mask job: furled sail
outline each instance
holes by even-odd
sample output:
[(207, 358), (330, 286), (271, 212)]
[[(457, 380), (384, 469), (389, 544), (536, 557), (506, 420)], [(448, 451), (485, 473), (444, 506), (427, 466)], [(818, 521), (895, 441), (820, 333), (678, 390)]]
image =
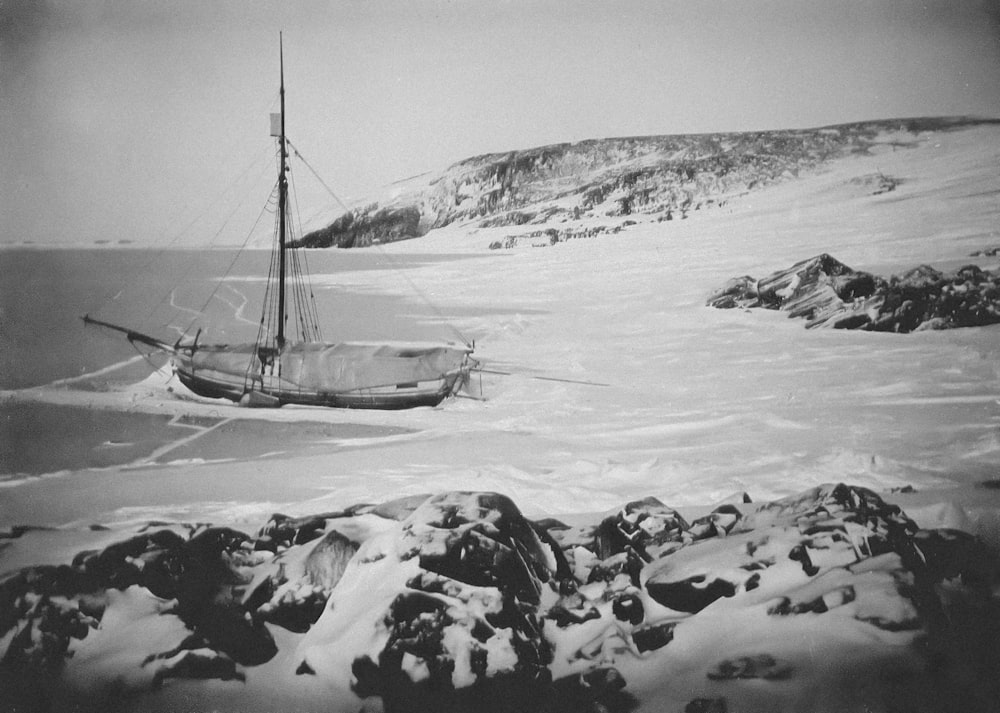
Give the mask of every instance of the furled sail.
[(311, 343), (288, 344), (278, 355), (263, 351), (256, 353), (256, 345), (204, 346), (190, 352), (180, 352), (175, 356), (176, 367), (183, 381), (192, 380), (205, 384), (222, 391), (231, 389), (237, 396), (254, 389), (277, 394), (315, 393), (317, 399), (366, 390), (405, 389), (436, 381), (461, 370), (471, 350), (463, 346), (403, 344)]

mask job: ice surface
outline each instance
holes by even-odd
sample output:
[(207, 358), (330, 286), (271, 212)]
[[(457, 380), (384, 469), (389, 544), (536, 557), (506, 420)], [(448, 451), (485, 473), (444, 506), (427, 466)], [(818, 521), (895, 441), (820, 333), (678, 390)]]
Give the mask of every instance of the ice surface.
[[(0, 547), (0, 572), (32, 563), (62, 563), (76, 550), (108, 541), (107, 531), (87, 529), (93, 522), (118, 528), (143, 520), (222, 523), (257, 528), (275, 511), (296, 515), (416, 494), (458, 490), (487, 490), (507, 494), (530, 516), (573, 516), (605, 511), (650, 494), (683, 511), (714, 503), (746, 490), (758, 501), (779, 498), (825, 482), (849, 482), (885, 493), (911, 485), (917, 493), (892, 495), (921, 526), (966, 528), (1000, 544), (996, 474), (1000, 459), (1000, 331), (995, 327), (904, 335), (808, 331), (782, 315), (705, 308), (706, 294), (733, 275), (762, 273), (825, 252), (860, 270), (889, 275), (924, 263), (946, 269), (970, 263), (996, 268), (997, 258), (969, 253), (1000, 245), (1000, 130), (992, 126), (921, 136), (915, 148), (886, 148), (824, 166), (814, 174), (728, 200), (725, 207), (693, 212), (687, 220), (637, 224), (620, 233), (555, 245), (490, 252), (488, 245), (519, 229), (454, 225), (417, 240), (382, 247), (390, 255), (426, 257), (403, 281), (394, 270), (373, 269), (331, 276), (328, 281), (375, 294), (407, 294), (412, 280), (476, 349), (486, 366), (514, 376), (481, 375), (485, 401), (457, 399), (437, 408), (388, 413), (289, 408), (262, 413), (197, 399), (163, 373), (118, 391), (82, 392), (71, 384), (2, 393), (2, 398), (139, 413), (242, 419), (289, 428), (314, 423), (401, 428), (381, 436), (336, 439), (329, 450), (295, 452), (263, 435), (254, 454), (233, 453), (234, 461), (188, 459), (79, 471), (9, 483), (0, 494), (0, 527), (45, 523), (60, 529), (29, 533)], [(687, 629), (677, 629), (674, 648), (720, 645), (732, 630), (723, 605), (713, 628), (691, 639)], [(845, 612), (864, 606), (871, 616), (897, 616), (878, 594), (885, 580), (873, 575), (855, 589), (869, 588)], [(653, 690), (659, 677), (689, 674), (682, 656), (663, 670), (622, 671), (636, 690)], [(878, 173), (903, 179), (894, 191), (873, 196), (858, 179)], [(315, 668), (339, 669), (339, 653), (322, 650), (305, 655)], [(840, 633), (844, 653), (865, 642), (872, 632), (848, 628)], [(751, 616), (739, 625), (748, 656), (758, 631)], [(801, 660), (796, 670), (822, 674), (823, 657)], [(352, 584), (360, 595), (381, 576), (375, 572)], [(791, 618), (781, 636), (808, 636)], [(891, 648), (894, 636), (882, 632), (870, 642)], [(534, 376), (562, 378), (602, 385), (536, 380)], [(373, 639), (353, 642), (351, 648), (378, 647)], [(436, 261), (444, 254), (464, 253), (467, 259)], [(775, 624), (761, 608), (759, 626)], [(718, 561), (713, 572), (730, 572), (730, 564)]]
[[(121, 393), (83, 393), (64, 388), (9, 392), (6, 397), (160, 413), (208, 415), (292, 422), (306, 420), (400, 427), (418, 435), (372, 439), (319, 456), (264, 458), (256, 462), (185, 464), (121, 472), (72, 474), (75, 487), (84, 479), (101, 485), (100, 500), (79, 493), (68, 503), (56, 483), (34, 482), (6, 490), (0, 521), (61, 523), (82, 518), (113, 520), (119, 507), (143, 505), (205, 511), (205, 502), (288, 503), (327, 499), (332, 504), (475, 485), (508, 493), (530, 511), (560, 513), (600, 510), (649, 493), (675, 505), (705, 504), (745, 489), (762, 498), (780, 496), (819, 482), (845, 480), (882, 490), (909, 485), (925, 490), (989, 479), (1000, 461), (1000, 342), (996, 328), (904, 335), (807, 332), (783, 315), (717, 311), (703, 307), (706, 294), (734, 274), (765, 274), (776, 267), (827, 251), (854, 268), (887, 274), (925, 263), (943, 267), (969, 262), (996, 263), (995, 257), (970, 258), (968, 253), (997, 244), (1000, 132), (993, 126), (920, 136), (917, 148), (883, 149), (827, 165), (813, 175), (734, 198), (723, 207), (694, 212), (688, 220), (634, 225), (622, 233), (542, 248), (489, 252), (490, 241), (517, 228), (449, 227), (421, 239), (382, 247), (388, 255), (425, 255), (429, 260), (400, 280), (397, 271), (374, 269), (335, 275), (337, 283), (379, 292), (408, 293), (412, 281), (448, 316), (449, 308), (467, 315), (448, 320), (475, 344), (487, 367), (514, 372), (514, 376), (481, 375), (485, 401), (452, 400), (441, 408), (395, 413), (335, 412), (288, 408), (265, 414), (184, 398), (182, 386), (157, 375)], [(903, 179), (893, 192), (877, 195), (859, 189), (857, 179), (877, 172)], [(598, 386), (535, 380), (533, 375), (609, 384)], [(433, 254), (465, 252), (470, 259), (434, 262)], [(239, 475), (254, 471), (253, 488)]]

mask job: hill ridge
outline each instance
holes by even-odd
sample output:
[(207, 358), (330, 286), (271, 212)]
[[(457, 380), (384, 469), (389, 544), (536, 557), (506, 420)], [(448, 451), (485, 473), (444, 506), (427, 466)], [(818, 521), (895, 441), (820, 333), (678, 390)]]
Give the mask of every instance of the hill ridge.
[(689, 211), (722, 205), (730, 195), (745, 193), (776, 182), (796, 178), (800, 172), (851, 154), (866, 154), (881, 144), (902, 148), (915, 146), (921, 134), (962, 129), (985, 124), (1000, 124), (1000, 119), (956, 116), (869, 120), (812, 128), (617, 137), (550, 144), (525, 149), (488, 153), (460, 160), (443, 170), (424, 173), (393, 184), (386, 196), (349, 210), (325, 227), (305, 235), (297, 244), (307, 247), (359, 247), (420, 237), (433, 229), (469, 221), (481, 227), (545, 225), (602, 217), (621, 221), (624, 216), (643, 216), (645, 220), (685, 219)]

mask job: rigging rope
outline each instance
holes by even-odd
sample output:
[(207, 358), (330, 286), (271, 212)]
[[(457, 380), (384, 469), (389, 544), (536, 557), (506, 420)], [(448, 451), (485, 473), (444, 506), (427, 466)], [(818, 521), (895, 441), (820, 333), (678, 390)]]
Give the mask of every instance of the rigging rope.
[[(402, 275), (410, 287), (431, 310), (441, 323), (445, 324), (460, 341), (467, 346), (471, 346), (471, 342), (467, 338), (443, 313), (424, 291), (419, 288), (405, 271), (382, 246), (378, 245), (380, 253), (391, 263), (391, 267)], [(319, 182), (346, 212), (351, 210), (330, 188), (291, 142), (287, 141), (294, 154), (310, 171)]]
[(243, 242), (230, 262), (222, 277), (217, 280), (214, 288), (199, 311), (198, 315), (192, 319), (188, 326), (184, 329), (183, 334), (186, 334), (205, 311), (210, 303), (217, 293), (223, 282), (229, 275), (236, 262), (246, 248), (263, 215), (267, 212), (274, 194), (274, 188), (269, 199), (265, 204)]
[[(253, 226), (241, 245), (237, 250), (236, 254), (224, 273), (216, 282), (215, 287), (199, 311), (203, 314), (208, 305), (217, 293), (223, 282), (229, 275), (233, 267), (248, 243), (259, 220), (259, 216)], [(229, 223), (238, 210), (242, 207), (246, 200), (246, 194), (233, 208), (223, 222), (210, 241), (208, 245), (212, 245)], [(147, 316), (147, 321), (152, 315), (154, 311), (160, 307), (166, 298), (166, 294)], [(183, 331), (182, 336), (188, 332), (198, 318), (196, 316)]]
[[(260, 346), (270, 341), (274, 328), (273, 322), (278, 311), (273, 289), (275, 274), (279, 268), (278, 250), (272, 249), (270, 255), (268, 274), (265, 284), (262, 310), (255, 342), (259, 351)], [(258, 354), (254, 353), (250, 355), (244, 376), (244, 389), (248, 388), (248, 382), (252, 383), (251, 374)], [(278, 186), (277, 182), (269, 199), (268, 205), (272, 205), (277, 199)], [(263, 387), (264, 363), (261, 359), (261, 384)], [(277, 235), (277, 223), (280, 218), (275, 210), (275, 235)]]
[[(311, 324), (308, 331), (314, 341), (322, 341), (318, 310), (315, 303), (315, 297), (306, 252), (293, 249), (291, 253), (295, 273), (298, 278), (302, 294), (302, 309), (299, 313), (300, 320), (308, 319)], [(294, 189), (295, 181), (294, 172), (289, 171), (293, 190), (291, 192), (294, 204), (293, 213), (288, 216), (289, 224), (289, 234), (302, 236), (301, 221), (297, 193)], [(298, 226), (293, 225), (293, 218), (298, 219)], [(304, 264), (300, 266), (299, 257), (300, 253)], [(304, 294), (308, 287), (308, 295)]]
[(323, 180), (311, 165), (306, 160), (301, 154), (296, 147), (292, 144), (290, 140), (287, 140), (288, 145), (291, 147), (294, 154), (310, 171), (317, 180), (340, 205), (345, 211), (350, 211), (348, 207), (333, 191)]
[(471, 347), (471, 342), (449, 319), (443, 312), (417, 284), (411, 278), (404, 267), (400, 266), (393, 256), (380, 245), (377, 246), (381, 255), (387, 259), (391, 264), (392, 269), (396, 270), (406, 281), (410, 287), (420, 298), (428, 308), (432, 311), (439, 321), (449, 328), (454, 335), (465, 345)]
[[(227, 193), (243, 182), (255, 165), (259, 163), (266, 169), (266, 163), (260, 161), (264, 152), (258, 152), (246, 166), (190, 221), (182, 228), (164, 245), (140, 265), (137, 270), (128, 272), (132, 276), (122, 281), (117, 289), (113, 288), (106, 293), (98, 306), (91, 306), (86, 312), (91, 313), (99, 313), (140, 280), (150, 266), (161, 259), (166, 252), (174, 248), (183, 236), (214, 207), (220, 203)], [(147, 322), (155, 312), (170, 297), (171, 292), (167, 292), (146, 315), (141, 324)], [(259, 171), (258, 176), (263, 172)]]

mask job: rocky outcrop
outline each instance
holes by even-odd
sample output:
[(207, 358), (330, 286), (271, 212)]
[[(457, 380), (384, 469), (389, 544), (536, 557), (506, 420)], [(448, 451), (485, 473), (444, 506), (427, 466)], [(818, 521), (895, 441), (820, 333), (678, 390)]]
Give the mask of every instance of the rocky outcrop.
[(599, 236), (616, 234), (637, 223), (631, 220), (626, 220), (612, 227), (602, 226), (595, 226), (575, 229), (571, 228), (558, 229), (550, 228), (514, 235), (505, 236), (503, 240), (494, 241), (489, 246), (490, 250), (509, 249), (530, 245), (532, 247), (544, 247), (571, 240), (594, 238)]
[[(444, 170), (390, 186), (391, 194), (345, 213), (330, 225), (305, 235), (298, 243), (308, 247), (354, 247), (418, 237), (433, 229), (464, 221), (482, 227), (544, 225), (598, 218), (617, 224), (627, 215), (655, 221), (684, 219), (695, 211), (723, 206), (729, 197), (793, 178), (829, 160), (873, 150), (879, 144), (907, 147), (923, 132), (951, 130), (990, 121), (970, 118), (922, 118), (855, 123), (814, 129), (597, 139), (480, 156), (458, 162)], [(894, 190), (900, 180), (880, 173), (858, 179), (860, 187), (873, 196)]]
[[(32, 567), (0, 580), (0, 683), (19, 686), (16, 710), (99, 709), (112, 695), (143, 710), (143, 697), (178, 680), (217, 679), (239, 688), (185, 687), (187, 706), (214, 708), (243, 689), (316, 690), (313, 703), (296, 698), (296, 710), (475, 711), (629, 711), (640, 702), (653, 709), (694, 711), (755, 710), (877, 710), (938, 711), (991, 711), (1000, 693), (998, 559), (976, 538), (954, 530), (921, 530), (902, 511), (864, 488), (830, 484), (770, 503), (729, 502), (691, 521), (653, 497), (635, 501), (589, 524), (570, 526), (554, 520), (532, 522), (507, 497), (493, 493), (452, 492), (295, 519), (277, 515), (254, 536), (223, 528), (158, 528), (55, 567)], [(86, 666), (85, 685), (75, 667)]]
[[(544, 533), (540, 535), (509, 498), (491, 493), (449, 493), (431, 498), (385, 537), (367, 542), (359, 552), (353, 575), (396, 585), (386, 594), (392, 597), (384, 609), (366, 607), (365, 614), (382, 631), (375, 655), (357, 654), (351, 662), (355, 691), (360, 697), (379, 696), (387, 710), (404, 711), (447, 710), (472, 706), (484, 710), (532, 710), (533, 702), (551, 696), (551, 644), (544, 636), (540, 617), (543, 599), (559, 579), (569, 575), (563, 556)], [(326, 635), (356, 624), (354, 607), (334, 595), (313, 633), (302, 643), (304, 670), (322, 672), (327, 647), (340, 647), (340, 637)]]
[(1000, 275), (970, 264), (948, 275), (924, 264), (897, 276), (885, 278), (852, 269), (825, 253), (758, 280), (748, 276), (734, 278), (709, 296), (707, 305), (722, 309), (760, 307), (785, 311), (790, 317), (805, 318), (807, 328), (856, 329), (905, 333), (914, 331), (990, 325), (1000, 322)]
[(426, 232), (426, 228), (421, 228), (421, 214), (418, 208), (414, 206), (389, 207), (383, 208), (375, 205), (345, 213), (328, 226), (308, 234), (298, 244), (305, 247), (320, 248), (336, 247), (343, 248), (368, 247), (374, 244), (397, 241), (419, 236)]

